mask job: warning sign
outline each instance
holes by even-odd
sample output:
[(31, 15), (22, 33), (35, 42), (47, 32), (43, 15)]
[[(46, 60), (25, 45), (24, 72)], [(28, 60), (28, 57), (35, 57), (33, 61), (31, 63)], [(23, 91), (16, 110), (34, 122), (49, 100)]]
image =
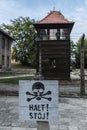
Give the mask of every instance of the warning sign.
[(27, 80), (23, 80), (19, 81), (19, 116), (21, 120), (25, 120), (42, 121), (51, 121), (53, 122), (58, 120), (58, 81), (54, 80), (39, 80), (39, 81), (34, 80), (28, 81), (29, 80), (25, 81)]

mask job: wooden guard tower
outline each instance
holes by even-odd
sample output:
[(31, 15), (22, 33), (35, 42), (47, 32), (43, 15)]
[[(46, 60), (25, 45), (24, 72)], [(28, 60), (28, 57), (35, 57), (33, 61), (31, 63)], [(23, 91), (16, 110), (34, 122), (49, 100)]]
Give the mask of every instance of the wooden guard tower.
[(38, 73), (44, 77), (46, 79), (70, 79), (70, 35), (72, 28), (74, 24), (74, 22), (72, 22), (66, 19), (61, 13), (62, 12), (55, 11), (51, 11), (47, 16), (40, 21), (34, 24), (34, 26), (37, 32), (37, 37), (35, 41), (37, 46), (37, 73)]

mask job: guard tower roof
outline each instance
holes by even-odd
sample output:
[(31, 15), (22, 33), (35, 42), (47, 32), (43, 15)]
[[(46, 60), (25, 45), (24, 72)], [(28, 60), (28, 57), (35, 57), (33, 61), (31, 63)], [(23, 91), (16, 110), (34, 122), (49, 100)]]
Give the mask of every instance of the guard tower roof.
[(59, 28), (57, 27), (62, 28), (71, 28), (71, 31), (74, 24), (74, 22), (72, 21), (70, 21), (64, 17), (60, 11), (51, 11), (48, 15), (41, 20), (37, 22), (34, 24), (35, 28)]
[(60, 11), (51, 11), (47, 16), (38, 22), (38, 24), (44, 24), (57, 23), (57, 24), (60, 23), (58, 24), (63, 23), (72, 23), (74, 22), (70, 21), (64, 17)]

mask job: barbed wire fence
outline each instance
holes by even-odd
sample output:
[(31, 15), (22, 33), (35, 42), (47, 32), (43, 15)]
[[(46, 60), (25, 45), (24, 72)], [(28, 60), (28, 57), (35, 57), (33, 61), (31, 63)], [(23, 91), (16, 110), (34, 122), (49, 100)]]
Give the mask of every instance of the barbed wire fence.
[(77, 33), (73, 33), (72, 36), (71, 40), (74, 41), (76, 38), (77, 40), (78, 38), (77, 43), (80, 38), (81, 39), (80, 48), (81, 46), (80, 53), (80, 95), (81, 97), (85, 96), (86, 92), (85, 94), (85, 77), (86, 75), (87, 76), (86, 74), (85, 76), (85, 71), (84, 72), (85, 67), (84, 69), (85, 63), (84, 56), (84, 52), (87, 51), (87, 49), (85, 49), (84, 42), (85, 44), (84, 40), (85, 42), (85, 38), (87, 38), (87, 34)]
[[(78, 40), (82, 37), (83, 33), (75, 33), (71, 33), (71, 40), (77, 42), (78, 42)], [(85, 38), (87, 38), (87, 33), (84, 33), (85, 34)]]

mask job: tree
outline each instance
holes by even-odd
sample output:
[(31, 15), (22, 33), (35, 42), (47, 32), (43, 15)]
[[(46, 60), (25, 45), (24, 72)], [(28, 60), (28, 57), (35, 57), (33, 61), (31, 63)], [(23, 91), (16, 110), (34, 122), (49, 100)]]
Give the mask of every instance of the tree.
[[(76, 67), (80, 67), (80, 57), (81, 43), (81, 37), (76, 44), (75, 54), (76, 60)], [(85, 37), (84, 44), (84, 58), (85, 66), (87, 69), (87, 39)]]
[(75, 57), (76, 49), (76, 45), (72, 40), (71, 43), (71, 66), (74, 67), (75, 67), (76, 60)]
[(14, 44), (13, 48), (13, 52), (12, 57), (19, 61), (24, 65), (35, 65), (35, 60), (36, 50), (34, 42), (35, 34), (35, 30), (33, 26), (34, 20), (30, 20), (30, 18), (29, 17), (23, 18), (24, 17), (19, 17), (19, 18), (12, 20), (11, 21), (11, 25), (7, 25), (3, 24), (2, 27), (3, 28), (8, 31), (9, 34), (13, 35), (14, 41), (15, 39), (16, 44)]
[(80, 66), (80, 54), (81, 42), (81, 37), (78, 41), (77, 43), (76, 41), (76, 48), (75, 53), (76, 63), (76, 67), (79, 68)]

